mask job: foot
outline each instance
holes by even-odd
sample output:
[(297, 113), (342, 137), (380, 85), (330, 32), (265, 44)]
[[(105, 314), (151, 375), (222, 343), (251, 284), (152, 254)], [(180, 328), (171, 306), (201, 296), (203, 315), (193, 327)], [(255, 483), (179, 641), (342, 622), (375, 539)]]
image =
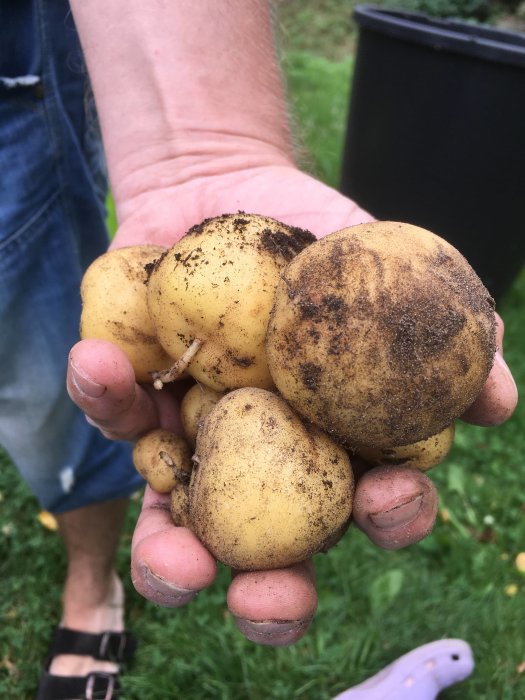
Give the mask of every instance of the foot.
[[(114, 573), (107, 597), (99, 604), (88, 607), (75, 609), (69, 605), (59, 625), (84, 632), (97, 633), (107, 631), (120, 632), (124, 630), (124, 595), (122, 583), (116, 574)], [(106, 661), (97, 660), (90, 656), (67, 655), (55, 656), (49, 668), (49, 673), (60, 676), (85, 676), (92, 672), (97, 671), (109, 673), (116, 673), (119, 669), (118, 664)]]
[(333, 700), (402, 700), (435, 700), (441, 690), (463, 680), (471, 674), (474, 664), (470, 646), (464, 641), (456, 639), (444, 639), (421, 646), (401, 657), (371, 678), (360, 684), (336, 696)]

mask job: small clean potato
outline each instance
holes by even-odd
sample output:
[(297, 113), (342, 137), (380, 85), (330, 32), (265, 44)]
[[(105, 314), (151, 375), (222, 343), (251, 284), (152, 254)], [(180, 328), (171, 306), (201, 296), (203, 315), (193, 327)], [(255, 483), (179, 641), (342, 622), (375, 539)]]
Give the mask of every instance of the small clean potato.
[(221, 391), (244, 386), (271, 388), (273, 383), (268, 370), (264, 341), (270, 311), (280, 272), (289, 261), (314, 240), (312, 233), (285, 225), (266, 216), (242, 213), (209, 219), (192, 228), (155, 265), (148, 282), (148, 304), (159, 341), (175, 362), (171, 372), (158, 372), (154, 386), (160, 389), (164, 383), (178, 377), (185, 367), (196, 380), (217, 391)]
[(356, 447), (354, 451), (371, 466), (394, 466), (416, 468), (425, 472), (443, 462), (449, 453), (453, 443), (455, 431), (455, 427), (452, 423), (438, 434), (412, 444), (388, 448)]
[(137, 381), (141, 383), (153, 383), (150, 372), (171, 366), (172, 361), (158, 342), (154, 326), (148, 311), (146, 281), (148, 267), (165, 252), (164, 248), (152, 245), (138, 245), (115, 249), (107, 252), (93, 261), (84, 274), (81, 285), (82, 309), (80, 325), (80, 335), (82, 339), (96, 338), (110, 341), (122, 349), (133, 367)]
[(242, 388), (225, 395), (208, 414), (198, 434), (190, 491), (190, 510), (191, 528), (212, 554), (221, 562), (236, 569), (247, 570), (264, 570), (290, 566), (334, 545), (344, 532), (351, 516), (354, 485), (353, 473), (347, 452), (320, 430), (302, 422), (283, 399), (274, 393), (258, 388)]
[(209, 412), (224, 395), (224, 393), (215, 391), (201, 384), (197, 383), (188, 390), (181, 401), (180, 414), (181, 420), (186, 438), (191, 445), (195, 447), (197, 434), (201, 423)]
[(153, 489), (159, 493), (169, 493), (180, 484), (188, 486), (192, 469), (191, 450), (184, 438), (167, 430), (157, 429), (151, 431), (139, 439), (134, 446), (132, 456), (134, 466)]
[(397, 222), (375, 222), (343, 229), (313, 243), (292, 260), (281, 275), (268, 328), (267, 355), (270, 371), (278, 390), (296, 411), (346, 444), (385, 448), (409, 444), (435, 435), (461, 415), (472, 404), (485, 383), (495, 358), (495, 303), (469, 263), (451, 244), (422, 228)]

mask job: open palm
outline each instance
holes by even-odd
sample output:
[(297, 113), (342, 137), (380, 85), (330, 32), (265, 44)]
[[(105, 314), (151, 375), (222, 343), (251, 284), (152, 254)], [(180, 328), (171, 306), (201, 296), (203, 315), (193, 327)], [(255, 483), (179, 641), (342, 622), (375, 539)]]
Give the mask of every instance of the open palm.
[[(319, 238), (341, 228), (367, 221), (373, 218), (339, 193), (293, 167), (280, 165), (255, 168), (196, 178), (175, 185), (162, 183), (119, 205), (120, 227), (111, 246), (153, 243), (169, 247), (192, 226), (209, 217), (240, 211), (267, 215), (294, 226), (308, 229)], [(73, 348), (70, 357), (69, 388), (72, 398), (107, 437), (131, 440), (157, 426), (180, 431), (177, 388), (155, 392), (152, 388), (135, 385), (132, 367), (119, 349), (102, 341), (82, 341)], [(189, 530), (175, 527), (170, 519), (168, 498), (147, 489), (132, 548), (132, 575), (137, 591), (158, 604), (175, 607), (186, 603), (200, 590), (211, 584), (216, 574), (216, 562)], [(266, 572), (235, 572), (228, 593), (228, 605), (244, 635), (255, 641), (274, 645), (291, 643), (304, 634), (314, 614), (317, 602), (311, 561), (290, 568)], [(391, 548), (405, 546), (419, 540), (432, 529), (437, 509), (437, 495), (431, 480), (417, 470), (392, 469), (386, 483), (384, 478), (367, 477), (357, 484), (354, 518), (361, 529), (378, 545)], [(510, 374), (499, 353), (484, 391), (470, 411), (472, 421), (484, 425), (499, 424), (511, 414), (516, 402), (516, 391)], [(92, 398), (81, 389), (75, 373), (107, 387), (102, 397)], [(500, 350), (503, 327), (499, 324)]]

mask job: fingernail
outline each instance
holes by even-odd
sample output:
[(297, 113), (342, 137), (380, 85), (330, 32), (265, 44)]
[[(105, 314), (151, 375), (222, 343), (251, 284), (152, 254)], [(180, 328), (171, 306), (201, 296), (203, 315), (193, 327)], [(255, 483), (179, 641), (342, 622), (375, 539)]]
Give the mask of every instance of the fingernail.
[(142, 567), (144, 580), (151, 592), (155, 602), (165, 607), (178, 607), (184, 605), (194, 598), (197, 592), (193, 590), (179, 587), (163, 578), (153, 574), (147, 565)]
[(383, 530), (391, 530), (399, 528), (408, 524), (416, 518), (420, 511), (424, 495), (420, 494), (408, 502), (400, 504), (389, 510), (372, 514), (369, 514), (369, 518), (376, 527)]
[(504, 359), (503, 355), (498, 351), (497, 351), (495, 355), (494, 364), (498, 365), (499, 369), (502, 370), (506, 380), (513, 391), (517, 392), (517, 386), (511, 371)]
[(298, 640), (304, 633), (311, 622), (312, 618), (292, 621), (256, 621), (235, 617), (235, 621), (239, 629), (244, 636), (251, 641), (262, 644), (274, 646), (283, 646), (291, 644)]
[(78, 368), (71, 364), (71, 378), (76, 388), (82, 393), (91, 398), (100, 398), (106, 390), (106, 386), (100, 384), (94, 381), (89, 377), (82, 373)]

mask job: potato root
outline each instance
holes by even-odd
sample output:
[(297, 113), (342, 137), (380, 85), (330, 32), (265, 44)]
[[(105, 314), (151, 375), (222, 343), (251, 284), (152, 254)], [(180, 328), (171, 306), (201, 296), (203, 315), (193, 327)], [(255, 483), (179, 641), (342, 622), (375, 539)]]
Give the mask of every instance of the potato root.
[(157, 429), (149, 432), (140, 438), (134, 446), (132, 456), (134, 465), (137, 470), (154, 490), (160, 493), (169, 493), (180, 484), (188, 488), (192, 466), (191, 457), (191, 450), (184, 438), (170, 431), (162, 429)]
[(148, 282), (148, 305), (160, 343), (175, 362), (172, 371), (156, 373), (155, 387), (161, 389), (163, 384), (176, 378), (186, 369), (198, 381), (216, 391), (246, 386), (270, 388), (274, 385), (268, 371), (264, 341), (270, 311), (280, 272), (293, 256), (315, 239), (310, 233), (259, 215), (239, 213), (209, 219), (191, 229), (155, 265)]

